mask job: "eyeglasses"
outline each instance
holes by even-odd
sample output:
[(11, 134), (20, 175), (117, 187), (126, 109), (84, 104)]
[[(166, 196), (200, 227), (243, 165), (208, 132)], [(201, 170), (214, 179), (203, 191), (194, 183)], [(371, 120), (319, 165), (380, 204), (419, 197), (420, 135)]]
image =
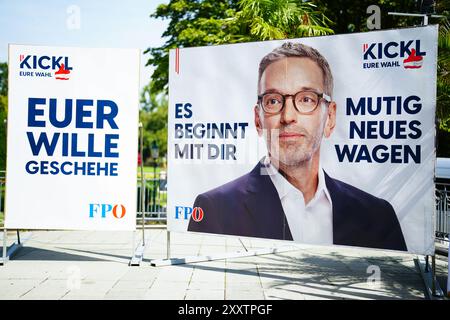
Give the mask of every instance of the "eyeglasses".
[(331, 97), (323, 93), (319, 93), (312, 91), (300, 91), (293, 95), (288, 94), (284, 95), (280, 93), (265, 93), (261, 95), (258, 95), (258, 101), (260, 105), (263, 109), (265, 113), (270, 114), (276, 114), (280, 113), (284, 109), (285, 103), (287, 98), (292, 97), (294, 106), (299, 113), (304, 114), (309, 114), (313, 112), (317, 107), (321, 99), (324, 99), (327, 103), (331, 102)]

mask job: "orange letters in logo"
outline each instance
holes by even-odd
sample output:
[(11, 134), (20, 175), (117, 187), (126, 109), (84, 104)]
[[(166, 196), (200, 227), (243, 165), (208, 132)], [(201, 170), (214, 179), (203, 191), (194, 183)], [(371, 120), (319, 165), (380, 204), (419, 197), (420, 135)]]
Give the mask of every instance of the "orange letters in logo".
[(193, 220), (197, 222), (203, 221), (202, 220), (204, 216), (204, 213), (202, 208), (200, 207), (196, 207), (193, 209), (192, 216)]
[(124, 217), (126, 213), (126, 210), (124, 206), (122, 205), (120, 205), (121, 209), (121, 213), (120, 216), (118, 216), (117, 211), (118, 205), (115, 205), (113, 208), (112, 212), (114, 217), (119, 219)]

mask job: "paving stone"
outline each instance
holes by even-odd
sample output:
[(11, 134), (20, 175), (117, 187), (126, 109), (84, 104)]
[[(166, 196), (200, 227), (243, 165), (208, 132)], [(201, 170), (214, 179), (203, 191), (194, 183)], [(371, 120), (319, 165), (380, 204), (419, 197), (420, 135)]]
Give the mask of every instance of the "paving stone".
[(224, 268), (212, 268), (211, 267), (206, 269), (199, 267), (198, 267), (194, 269), (191, 279), (191, 281), (199, 281), (224, 282), (225, 280)]
[[(257, 287), (258, 288), (263, 288), (260, 278), (258, 277), (251, 278), (251, 281), (248, 281), (250, 279), (246, 279), (247, 281), (238, 281), (243, 279), (241, 278), (235, 279), (231, 279), (227, 277), (226, 282), (226, 287), (229, 288), (234, 288), (239, 286), (242, 288), (253, 288)], [(245, 290), (247, 289), (242, 289)]]
[(60, 298), (60, 300), (104, 300), (105, 298), (105, 294), (103, 293), (94, 293), (74, 291), (69, 291), (68, 293)]
[(9, 287), (2, 287), (0, 291), (0, 300), (16, 300), (30, 291), (36, 286), (32, 285), (24, 285), (19, 284)]
[(170, 281), (158, 279), (157, 278), (150, 288), (151, 291), (164, 291), (172, 289), (177, 290), (186, 290), (189, 286), (189, 282), (187, 281)]
[(274, 288), (276, 289), (272, 289), (264, 290), (264, 294), (267, 299), (270, 300), (305, 300), (305, 296), (303, 293), (282, 289)]
[[(275, 254), (224, 259), (189, 264), (160, 267), (150, 267), (151, 259), (166, 258), (166, 232), (162, 229), (146, 229), (147, 244), (141, 267), (128, 267), (132, 237), (130, 232), (122, 232), (36, 231), (15, 258), (0, 268), (0, 299), (189, 299), (296, 299), (425, 299), (423, 282), (413, 262), (415, 255), (377, 250), (341, 247), (337, 246), (330, 247), (290, 244), (294, 250)], [(216, 255), (244, 250), (238, 238), (180, 233), (171, 233), (171, 255), (197, 255), (201, 253)], [(248, 250), (286, 246), (286, 242), (248, 238), (240, 238)], [(376, 286), (370, 280), (373, 273), (367, 270), (372, 265), (379, 266), (381, 273)], [(446, 277), (447, 260), (437, 260), (439, 276)], [(136, 244), (141, 232), (135, 232)]]
[(147, 282), (152, 281), (159, 275), (160, 271), (159, 269), (152, 267), (130, 267), (129, 270), (120, 277), (120, 280), (124, 281), (128, 281)]
[(176, 266), (162, 267), (157, 277), (159, 280), (176, 281), (189, 281), (192, 275), (194, 267), (193, 266), (189, 266), (183, 265), (185, 266)]
[(152, 300), (184, 300), (184, 299), (186, 295), (186, 289), (185, 289), (169, 288), (171, 289), (159, 290), (153, 290), (151, 289), (145, 293), (143, 299)]
[(114, 284), (112, 290), (132, 290), (137, 289), (135, 290), (142, 289), (149, 289), (153, 283), (153, 280), (134, 281), (120, 280)]
[(258, 274), (250, 272), (240, 270), (238, 271), (231, 271), (227, 270), (226, 276), (226, 283), (256, 283), (260, 284), (260, 279), (258, 275)]
[(105, 299), (120, 300), (135, 300), (144, 299), (148, 290), (146, 289), (135, 288), (133, 289), (113, 289), (108, 292), (104, 297)]
[(29, 300), (42, 299), (47, 300), (58, 299), (62, 297), (70, 291), (67, 285), (67, 282), (63, 280), (48, 280), (33, 288), (21, 296), (20, 295), (20, 299)]
[(209, 281), (191, 281), (188, 286), (189, 291), (190, 290), (222, 290), (222, 292), (225, 288), (225, 284), (224, 281), (217, 282)]

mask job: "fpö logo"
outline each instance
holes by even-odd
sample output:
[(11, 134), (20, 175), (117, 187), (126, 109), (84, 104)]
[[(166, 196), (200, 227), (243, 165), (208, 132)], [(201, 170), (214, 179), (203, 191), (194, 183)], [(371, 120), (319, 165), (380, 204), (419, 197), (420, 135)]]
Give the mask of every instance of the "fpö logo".
[(191, 215), (192, 215), (192, 219), (196, 222), (200, 222), (203, 220), (204, 216), (204, 212), (202, 208), (200, 207), (193, 207), (195, 208), (189, 207), (179, 206), (175, 206), (175, 219), (180, 220), (178, 219), (188, 220)]
[(117, 219), (122, 219), (126, 214), (126, 209), (124, 205), (118, 204), (113, 205), (111, 204), (98, 204), (92, 203), (90, 204), (89, 205), (89, 218), (99, 218), (97, 217), (104, 218), (109, 217), (111, 216)]
[(73, 69), (70, 65), (69, 57), (65, 56), (49, 56), (25, 55), (21, 54), (19, 57), (19, 76), (23, 77), (44, 78), (54, 78), (57, 80), (69, 80), (71, 72)]
[(395, 68), (402, 67), (406, 69), (416, 69), (421, 68), (426, 52), (421, 50), (421, 40), (406, 40), (408, 41), (393, 42), (393, 41), (385, 43), (380, 42), (376, 43), (364, 43), (362, 48), (363, 54), (363, 69), (390, 68)]

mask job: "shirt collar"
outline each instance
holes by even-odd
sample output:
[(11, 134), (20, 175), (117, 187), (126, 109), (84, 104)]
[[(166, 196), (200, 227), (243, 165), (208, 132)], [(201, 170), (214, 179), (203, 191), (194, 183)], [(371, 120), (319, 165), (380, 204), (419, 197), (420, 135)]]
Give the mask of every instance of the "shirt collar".
[[(292, 192), (299, 193), (303, 198), (303, 193), (295, 187), (270, 163), (269, 157), (265, 157), (264, 164), (268, 169), (267, 171), (279, 195), (280, 199), (282, 199), (288, 194)], [(326, 186), (325, 177), (323, 169), (321, 164), (319, 161), (318, 178), (318, 183), (316, 192), (313, 198), (309, 203), (310, 204), (315, 202), (317, 198), (319, 198), (322, 193), (323, 192), (330, 203), (331, 203), (331, 197), (328, 190)]]

